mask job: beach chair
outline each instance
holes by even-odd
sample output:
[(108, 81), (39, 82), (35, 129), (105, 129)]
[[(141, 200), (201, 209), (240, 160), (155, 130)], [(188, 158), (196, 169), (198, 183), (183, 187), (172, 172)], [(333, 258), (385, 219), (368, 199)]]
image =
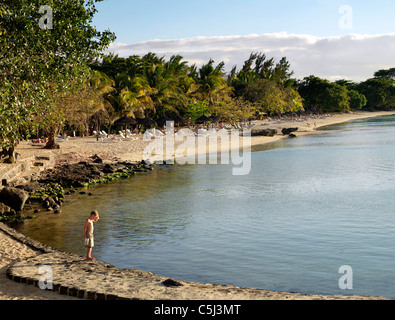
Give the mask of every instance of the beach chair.
[(114, 136), (110, 137), (102, 138), (101, 141), (105, 143), (118, 143), (122, 141), (123, 140)]

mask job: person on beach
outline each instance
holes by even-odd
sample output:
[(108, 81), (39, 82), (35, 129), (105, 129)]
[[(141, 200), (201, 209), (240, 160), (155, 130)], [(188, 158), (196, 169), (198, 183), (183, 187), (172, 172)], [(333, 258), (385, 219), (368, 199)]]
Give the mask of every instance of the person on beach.
[(84, 239), (85, 247), (87, 248), (86, 259), (89, 260), (95, 260), (95, 258), (91, 257), (92, 249), (94, 246), (94, 236), (93, 234), (94, 230), (93, 223), (98, 221), (99, 219), (99, 215), (98, 211), (95, 210), (90, 213), (90, 217), (85, 221), (84, 228)]

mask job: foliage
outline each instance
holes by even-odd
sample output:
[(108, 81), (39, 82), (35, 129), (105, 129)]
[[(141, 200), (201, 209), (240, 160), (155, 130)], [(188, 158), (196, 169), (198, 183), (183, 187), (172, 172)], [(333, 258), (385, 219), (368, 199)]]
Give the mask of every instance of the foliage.
[(388, 110), (395, 107), (395, 80), (385, 77), (380, 78), (372, 78), (360, 83), (357, 87), (358, 91), (362, 93), (367, 99), (367, 103), (366, 107), (370, 110), (376, 109), (383, 110)]
[(388, 69), (383, 69), (378, 71), (374, 73), (374, 77), (376, 78), (380, 78), (389, 79), (395, 80), (395, 68), (392, 68)]
[(53, 28), (43, 29), (41, 23), (44, 14), (40, 12), (42, 1), (36, 0), (4, 0), (2, 4), (2, 14), (0, 18), (0, 24), (2, 29), (0, 53), (0, 104), (1, 108), (0, 127), (1, 134), (0, 144), (3, 148), (9, 148), (13, 149), (15, 142), (35, 131), (39, 127), (43, 128), (49, 126), (53, 129), (62, 125), (64, 118), (58, 109), (65, 96), (83, 83), (84, 79), (89, 76), (90, 70), (87, 66), (87, 61), (97, 56), (114, 39), (114, 35), (109, 31), (99, 32), (91, 25), (95, 11), (95, 0), (77, 1), (49, 0), (44, 3), (52, 9), (53, 19)]
[(253, 117), (256, 112), (256, 107), (251, 103), (239, 97), (237, 98), (233, 98), (229, 96), (222, 96), (215, 107), (212, 110), (213, 113), (224, 121), (232, 124), (236, 124), (238, 122), (243, 122), (248, 120)]
[(200, 101), (191, 101), (188, 107), (188, 111), (186, 114), (187, 118), (194, 122), (199, 118), (204, 115), (208, 117), (208, 116), (212, 115), (208, 106), (208, 102), (204, 100), (203, 101), (199, 100)]
[(102, 55), (103, 50), (116, 38), (110, 31), (99, 32), (92, 25), (92, 20), (96, 12), (95, 3), (102, 0), (49, 0), (44, 3), (52, 9), (53, 19), (53, 28), (43, 29), (41, 23), (44, 14), (39, 11), (42, 0), (3, 0), (0, 6), (0, 144), (5, 154), (12, 158), (15, 143), (40, 129), (44, 129), (51, 140), (47, 147), (55, 147), (55, 136), (66, 126), (83, 132), (91, 120), (97, 126), (104, 121), (110, 124), (122, 116), (159, 118), (165, 115), (178, 115), (195, 120), (202, 115), (215, 115), (228, 122), (244, 121), (252, 117), (257, 111), (277, 115), (301, 111), (340, 112), (365, 108), (386, 110), (395, 106), (395, 68), (377, 71), (372, 78), (360, 83), (344, 80), (333, 82), (314, 76), (305, 77), (300, 83), (294, 78), (289, 61), (284, 57), (277, 62), (263, 53), (251, 53), (239, 71), (236, 66), (226, 75), (224, 62), (215, 63), (212, 59), (198, 68), (195, 64), (191, 66), (177, 54), (167, 60), (151, 52), (141, 57), (135, 54), (125, 59), (112, 54)]
[(348, 95), (348, 90), (343, 86), (315, 76), (305, 77), (299, 85), (298, 91), (305, 103), (305, 109), (316, 112), (344, 112), (350, 110), (350, 98)]
[(366, 96), (362, 94), (356, 90), (350, 89), (352, 90), (348, 90), (348, 94), (350, 99), (350, 106), (351, 110), (359, 110), (366, 106), (367, 102)]
[(294, 88), (294, 82), (291, 78), (293, 73), (290, 69), (290, 64), (284, 56), (276, 65), (273, 58), (267, 59), (266, 55), (262, 53), (251, 53), (250, 57), (245, 61), (241, 70), (238, 73), (235, 66), (228, 77), (228, 82), (234, 87), (235, 95), (255, 105), (261, 112), (280, 115), (289, 112), (297, 112), (303, 110), (303, 104), (302, 99), (299, 94)]

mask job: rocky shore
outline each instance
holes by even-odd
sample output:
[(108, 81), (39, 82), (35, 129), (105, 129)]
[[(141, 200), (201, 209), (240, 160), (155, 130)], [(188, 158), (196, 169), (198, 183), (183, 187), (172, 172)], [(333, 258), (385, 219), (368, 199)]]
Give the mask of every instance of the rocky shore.
[(104, 163), (103, 159), (97, 155), (94, 155), (85, 160), (74, 163), (68, 163), (65, 159), (67, 157), (60, 157), (54, 167), (42, 171), (39, 175), (33, 176), (29, 180), (22, 184), (13, 184), (3, 187), (0, 192), (0, 221), (7, 222), (17, 222), (30, 217), (23, 214), (23, 210), (27, 201), (27, 208), (35, 208), (33, 213), (38, 213), (42, 210), (53, 211), (56, 213), (61, 213), (61, 208), (66, 196), (70, 195), (77, 192), (82, 193), (89, 193), (88, 186), (105, 183), (120, 179), (128, 178), (134, 175), (152, 171), (154, 165), (148, 165), (143, 161), (137, 162), (115, 161)]

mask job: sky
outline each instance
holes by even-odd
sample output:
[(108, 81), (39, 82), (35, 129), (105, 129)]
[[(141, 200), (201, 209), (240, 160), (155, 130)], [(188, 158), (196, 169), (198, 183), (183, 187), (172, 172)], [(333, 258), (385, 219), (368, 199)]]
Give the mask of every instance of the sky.
[(224, 60), (226, 72), (236, 66), (239, 70), (252, 52), (265, 53), (268, 58), (273, 57), (277, 62), (285, 56), (290, 63), (295, 77), (301, 79), (312, 74), (329, 80), (344, 79), (363, 81), (373, 76), (374, 72), (380, 69), (395, 67), (395, 0), (389, 0), (279, 0), (275, 1), (257, 0), (105, 0), (96, 4), (98, 11), (93, 22), (99, 31), (110, 29), (118, 37), (108, 50), (122, 57), (133, 55), (143, 55), (149, 52), (153, 52), (168, 59), (173, 55), (179, 54), (190, 64), (202, 65), (212, 59), (217, 64)]

